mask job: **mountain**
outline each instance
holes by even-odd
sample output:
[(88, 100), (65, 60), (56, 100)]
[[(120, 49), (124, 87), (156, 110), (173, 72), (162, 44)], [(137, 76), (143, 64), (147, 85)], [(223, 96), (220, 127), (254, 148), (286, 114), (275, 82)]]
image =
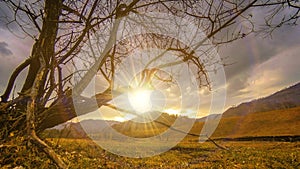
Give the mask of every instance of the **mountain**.
[(289, 136), (300, 135), (300, 106), (297, 107), (278, 110), (275, 110), (262, 112), (250, 113), (244, 116), (236, 116), (226, 117), (222, 118), (218, 126), (213, 135), (213, 137), (218, 138), (231, 138), (246, 137), (269, 136)]
[[(217, 128), (211, 138), (229, 138), (252, 137), (279, 136), (287, 136), (300, 135), (300, 83), (297, 84), (277, 92), (269, 96), (238, 105), (237, 107), (230, 108), (226, 111), (224, 113)], [(133, 122), (125, 122), (112, 126), (119, 132), (132, 137), (148, 137), (159, 134), (169, 128), (153, 122), (148, 124), (137, 124)], [(213, 114), (206, 117), (197, 119), (190, 133), (200, 133), (201, 130), (207, 118), (213, 119), (221, 115), (219, 114)], [(162, 119), (167, 119), (166, 123), (170, 125), (175, 121), (174, 117), (164, 113), (163, 117), (158, 118), (158, 121)], [(188, 136), (188, 139), (197, 139), (196, 137)], [(187, 119), (187, 123), (192, 122)], [(179, 116), (178, 118), (183, 118)]]
[(115, 124), (117, 124), (120, 122), (108, 120), (102, 120), (88, 119), (86, 120), (82, 120), (84, 121), (73, 123), (75, 122), (68, 122), (54, 127), (50, 129), (48, 129), (44, 132), (46, 136), (50, 137), (54, 137), (73, 138), (88, 138), (88, 135), (91, 134), (96, 134), (101, 133), (104, 128), (108, 126), (111, 126)]
[(220, 118), (218, 117), (223, 115), (221, 114), (210, 114), (210, 115), (196, 119), (197, 122), (205, 122), (207, 118), (211, 119)]
[[(297, 84), (279, 91), (269, 96), (251, 101), (246, 103), (243, 103), (235, 107), (230, 108), (224, 112), (217, 128), (211, 138), (230, 138), (251, 137), (274, 136), (300, 136), (300, 83)], [(202, 118), (197, 120), (191, 131), (193, 133), (199, 133), (201, 130), (207, 117)], [(214, 117), (218, 115), (216, 115), (209, 115)]]
[(84, 120), (79, 123), (75, 123), (78, 125), (81, 125), (87, 133), (91, 134), (98, 133), (104, 129), (105, 127), (115, 125), (113, 124), (117, 124), (120, 122), (108, 120), (99, 120), (87, 119), (89, 120)]
[[(131, 137), (142, 138), (151, 137), (159, 134), (164, 132), (169, 129), (169, 126), (172, 126), (175, 122), (181, 126), (188, 124), (191, 122), (196, 121), (194, 120), (184, 116), (171, 115), (166, 113), (161, 113), (155, 120), (148, 122), (143, 123), (141, 119), (139, 119), (143, 117), (142, 116), (131, 121), (127, 121), (122, 123), (116, 124), (112, 126), (118, 132)], [(105, 129), (104, 132), (106, 132)]]
[(286, 109), (295, 107), (300, 106), (300, 83), (297, 84), (277, 92), (267, 97), (240, 104), (236, 107), (232, 107), (227, 110), (223, 113), (223, 117), (228, 117), (246, 115), (249, 113), (262, 112), (277, 110)]
[[(300, 136), (300, 83), (297, 84), (277, 92), (267, 97), (254, 100), (228, 109), (224, 113), (217, 128), (211, 138), (229, 138), (273, 136)], [(82, 128), (83, 125), (90, 135), (96, 136), (99, 135), (111, 138), (111, 135), (105, 127), (105, 123), (107, 123), (120, 133), (127, 135), (127, 136), (139, 138), (149, 137), (157, 135), (169, 129), (169, 126), (173, 124), (176, 119), (180, 118), (182, 122), (180, 125), (185, 126), (186, 124), (195, 123), (190, 132), (191, 133), (200, 133), (207, 117), (212, 119), (221, 115), (215, 114), (205, 117), (194, 120), (187, 117), (172, 115), (166, 113), (162, 113), (154, 120), (162, 123), (153, 122), (142, 123), (131, 121), (121, 122), (98, 120), (85, 120), (80, 123), (71, 123), (62, 129), (62, 133), (61, 137), (87, 138), (87, 136)], [(196, 137), (188, 136), (188, 139), (197, 139)], [(134, 119), (138, 121), (140, 119)]]

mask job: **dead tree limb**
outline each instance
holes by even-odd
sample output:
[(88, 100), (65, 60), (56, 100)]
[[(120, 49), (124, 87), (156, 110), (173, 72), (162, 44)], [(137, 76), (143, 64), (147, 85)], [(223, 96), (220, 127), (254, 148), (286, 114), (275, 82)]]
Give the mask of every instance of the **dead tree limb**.
[(1, 97), (1, 101), (3, 102), (7, 102), (8, 99), (14, 85), (16, 79), (21, 72), (31, 63), (31, 59), (30, 58), (26, 60), (17, 67), (12, 74), (7, 85), (7, 87), (4, 93)]

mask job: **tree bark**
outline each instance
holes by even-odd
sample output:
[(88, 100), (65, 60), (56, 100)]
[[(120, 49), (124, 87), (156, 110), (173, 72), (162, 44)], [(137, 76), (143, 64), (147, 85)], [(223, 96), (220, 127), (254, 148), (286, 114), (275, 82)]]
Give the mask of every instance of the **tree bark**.
[[(62, 0), (46, 0), (44, 10), (45, 8), (45, 18), (44, 18), (42, 27), (40, 35), (38, 39), (33, 46), (33, 48), (31, 54), (31, 61), (28, 73), (24, 84), (21, 91), (23, 93), (30, 89), (32, 86), (39, 70), (41, 66), (39, 58), (42, 57), (44, 60), (46, 64), (46, 70), (45, 74), (42, 79), (43, 83), (44, 82), (47, 75), (49, 64), (49, 63), (54, 56), (55, 50), (55, 41), (57, 36), (58, 26), (59, 17), (61, 13), (62, 5)], [(42, 87), (41, 90), (43, 89)]]
[[(78, 116), (83, 115), (96, 110), (98, 109), (112, 99), (111, 91), (109, 89), (105, 91), (105, 92), (97, 94), (92, 98), (83, 97), (81, 96), (77, 96), (76, 98), (72, 97), (72, 90), (67, 91), (65, 95), (60, 98), (47, 109), (39, 113), (38, 112), (37, 121), (37, 131), (42, 131), (48, 128), (50, 128), (63, 123), (74, 118)], [(78, 105), (77, 108), (77, 112), (74, 107), (74, 102)], [(95, 104), (95, 100), (97, 104), (96, 106)]]

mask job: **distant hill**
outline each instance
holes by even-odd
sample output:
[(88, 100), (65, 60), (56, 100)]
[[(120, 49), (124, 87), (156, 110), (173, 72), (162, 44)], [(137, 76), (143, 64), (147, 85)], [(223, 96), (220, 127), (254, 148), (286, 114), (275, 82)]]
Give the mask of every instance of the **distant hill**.
[[(230, 138), (249, 137), (272, 136), (289, 136), (300, 135), (300, 106), (298, 107), (290, 108), (286, 109), (263, 112), (248, 113), (247, 115), (240, 116), (236, 116), (222, 117), (218, 126), (214, 133), (213, 132), (212, 138)], [(192, 133), (199, 133), (205, 123), (201, 121), (196, 123), (191, 130)]]
[[(269, 96), (251, 101), (246, 103), (242, 103), (236, 107), (230, 108), (223, 113), (222, 118), (219, 124), (212, 137), (215, 138), (228, 138), (265, 136), (277, 136), (296, 135), (300, 135), (300, 83), (297, 84), (279, 91)], [(204, 124), (206, 117), (197, 120), (198, 122), (194, 126), (191, 132), (198, 133), (202, 128)], [(217, 116), (215, 115), (209, 115), (212, 116)]]
[(87, 119), (89, 120), (84, 120), (80, 122), (75, 123), (73, 122), (69, 122), (56, 126), (53, 128), (47, 130), (43, 133), (48, 137), (53, 137), (72, 138), (88, 138), (88, 134), (94, 134), (101, 133), (104, 128), (108, 126), (107, 125), (111, 126), (112, 125), (120, 123), (116, 121), (105, 120), (101, 120)]
[[(213, 138), (231, 138), (269, 136), (285, 136), (300, 135), (300, 83), (277, 92), (267, 97), (240, 104), (236, 107), (232, 107), (225, 111), (219, 124), (212, 137)], [(163, 113), (155, 120), (163, 123), (152, 122), (146, 123), (139, 123), (132, 121), (122, 122), (122, 123), (113, 121), (95, 120), (85, 120), (81, 122), (81, 125), (78, 123), (73, 123), (67, 124), (68, 126), (63, 129), (60, 129), (62, 134), (61, 137), (65, 137), (88, 138), (81, 126), (82, 125), (87, 130), (89, 134), (109, 136), (110, 134), (104, 127), (106, 122), (110, 124), (114, 129), (123, 134), (133, 137), (149, 137), (160, 134), (168, 129), (168, 125), (172, 125), (177, 118), (181, 118), (183, 122), (182, 125), (188, 124), (195, 121), (186, 117), (171, 115)], [(197, 118), (190, 132), (193, 133), (200, 133), (207, 117), (202, 118), (198, 119)], [(188, 136), (188, 139), (196, 139), (198, 138)], [(220, 115), (213, 114), (212, 117)]]
[(300, 106), (300, 83), (297, 84), (277, 92), (267, 97), (240, 104), (236, 107), (234, 107), (230, 108), (223, 113), (223, 117), (228, 117), (246, 115), (249, 113), (259, 112), (263, 112), (277, 110), (286, 109), (295, 107)]
[[(300, 135), (300, 83), (297, 84), (277, 92), (269, 96), (238, 105), (237, 107), (230, 108), (222, 114), (222, 118), (216, 130), (212, 136), (212, 138), (230, 138), (254, 136), (277, 136)], [(144, 124), (136, 124), (132, 122), (125, 122), (113, 126), (120, 132), (127, 135), (137, 137), (149, 136), (158, 134), (166, 130), (167, 126), (161, 126), (160, 124), (150, 123), (146, 125)], [(191, 130), (191, 133), (200, 133), (207, 117), (196, 119), (196, 122)], [(165, 114), (163, 119), (168, 119), (168, 124), (173, 124), (169, 122), (175, 121), (172, 116)], [(220, 115), (215, 114), (211, 114), (212, 117)]]
[(133, 137), (139, 138), (142, 137), (142, 138), (151, 137), (159, 134), (164, 132), (169, 129), (169, 126), (173, 125), (176, 119), (177, 121), (179, 117), (182, 124), (188, 124), (191, 122), (196, 121), (194, 120), (184, 116), (171, 115), (166, 113), (161, 113), (155, 120), (155, 121), (144, 123), (137, 122), (133, 121), (128, 121), (121, 123), (113, 125), (112, 127), (117, 131), (128, 136)]
[(115, 125), (113, 124), (117, 124), (120, 123), (116, 121), (104, 120), (99, 120), (87, 119), (89, 120), (84, 120), (79, 123), (81, 124), (77, 123), (75, 124), (80, 125), (85, 129), (86, 132), (91, 134), (96, 133), (98, 133), (104, 129), (105, 127)]
[(296, 135), (300, 135), (300, 107), (291, 108), (278, 110), (269, 111), (267, 112), (251, 113), (246, 116), (234, 117), (224, 118), (221, 120), (219, 125), (213, 136), (216, 137), (235, 137), (258, 136), (277, 136)]

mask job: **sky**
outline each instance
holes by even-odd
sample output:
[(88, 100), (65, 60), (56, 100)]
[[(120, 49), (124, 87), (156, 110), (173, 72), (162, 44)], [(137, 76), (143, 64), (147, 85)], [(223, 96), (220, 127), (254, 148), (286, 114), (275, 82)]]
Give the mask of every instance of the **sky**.
[(284, 88), (297, 83), (300, 81), (300, 69), (299, 65), (300, 61), (300, 29), (296, 27), (283, 27), (274, 32), (271, 37), (264, 38), (257, 36), (251, 36), (241, 40), (239, 40), (222, 49), (219, 53), (224, 57), (229, 55), (228, 62), (234, 65), (226, 66), (225, 69), (228, 88), (227, 95), (227, 106), (235, 105), (241, 102), (248, 101), (257, 98), (264, 97)]
[[(221, 47), (218, 52), (221, 58), (225, 58), (225, 62), (230, 64), (224, 68), (226, 77), (226, 90), (227, 90), (225, 106), (225, 110), (231, 106), (235, 106), (243, 102), (267, 96), (279, 90), (297, 83), (300, 82), (300, 31), (299, 27), (290, 27), (286, 26), (278, 29), (270, 36), (264, 38), (254, 34)], [(10, 75), (16, 66), (29, 57), (30, 52), (33, 42), (33, 40), (29, 38), (18, 37), (18, 30), (14, 29), (8, 30), (3, 23), (0, 23), (0, 93), (1, 95), (4, 91)], [(107, 115), (107, 119), (121, 120), (116, 111), (106, 110), (111, 113)], [(24, 71), (18, 79), (16, 89), (21, 88), (22, 81), (26, 75), (26, 71)], [(91, 114), (84, 117), (89, 119), (95, 115)], [(176, 111), (170, 109), (169, 113), (176, 113)]]

